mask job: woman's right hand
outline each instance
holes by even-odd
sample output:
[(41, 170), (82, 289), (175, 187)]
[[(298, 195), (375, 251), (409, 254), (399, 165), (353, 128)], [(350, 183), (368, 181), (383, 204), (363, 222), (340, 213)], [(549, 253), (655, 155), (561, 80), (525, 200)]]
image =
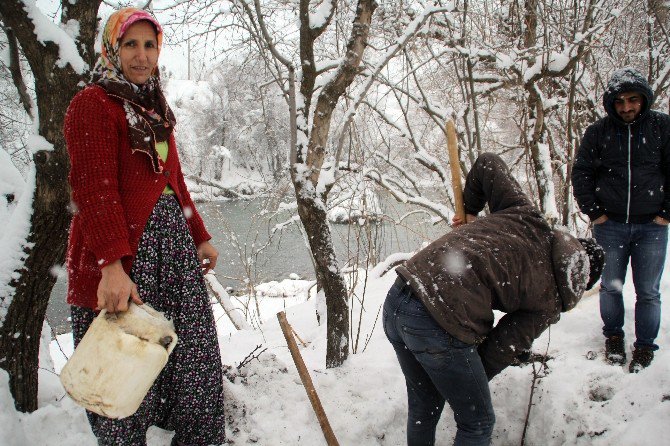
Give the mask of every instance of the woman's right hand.
[(118, 260), (102, 268), (102, 277), (99, 284), (97, 292), (97, 310), (105, 309), (110, 313), (122, 312), (127, 311), (130, 299), (134, 302), (139, 305), (143, 304), (139, 296), (136, 285), (124, 271), (121, 261)]

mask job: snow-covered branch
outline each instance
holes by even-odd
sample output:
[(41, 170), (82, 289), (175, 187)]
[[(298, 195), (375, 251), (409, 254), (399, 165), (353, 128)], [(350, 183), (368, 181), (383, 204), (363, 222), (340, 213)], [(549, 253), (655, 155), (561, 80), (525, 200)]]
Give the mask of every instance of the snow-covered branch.
[(349, 128), (358, 108), (379, 74), (390, 61), (401, 49), (405, 47), (432, 15), (442, 12), (449, 13), (455, 8), (451, 5), (447, 7), (437, 6), (427, 6), (406, 28), (403, 34), (396, 39), (395, 43), (388, 48), (383, 56), (374, 64), (374, 68), (365, 83), (354, 96), (351, 104), (345, 114), (344, 123), (343, 127), (339, 135), (335, 139), (338, 143), (335, 158), (336, 162), (339, 162), (341, 156), (344, 140), (344, 136), (349, 130)]
[(74, 22), (67, 22), (67, 29), (62, 28), (55, 23), (40, 10), (36, 4), (35, 0), (4, 0), (7, 11), (0, 7), (0, 14), (4, 15), (11, 9), (13, 14), (21, 15), (36, 37), (36, 42), (31, 45), (40, 44), (41, 48), (36, 47), (31, 50), (36, 51), (44, 51), (48, 43), (52, 43), (56, 46), (58, 57), (56, 64), (59, 68), (63, 68), (69, 64), (76, 73), (82, 75), (90, 68), (81, 56), (74, 39), (77, 39), (79, 31), (79, 24)]

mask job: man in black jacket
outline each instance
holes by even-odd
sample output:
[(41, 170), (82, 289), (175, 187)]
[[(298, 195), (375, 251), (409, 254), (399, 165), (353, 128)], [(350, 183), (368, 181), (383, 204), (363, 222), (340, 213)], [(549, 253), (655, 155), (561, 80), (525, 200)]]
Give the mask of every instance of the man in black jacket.
[[(567, 233), (552, 229), (510, 174), (504, 161), (495, 154), (485, 153), (478, 158), (467, 176), (464, 195), (468, 224), (455, 220), (456, 228), (424, 248), (396, 270), (399, 278), (388, 293), (384, 307), (384, 330), (395, 351), (406, 381), (409, 411), (407, 426), (407, 441), (410, 446), (434, 444), (436, 426), (446, 400), (451, 405), (457, 425), (455, 445), (486, 445), (490, 443), (494, 420), (488, 381), (505, 368), (551, 324), (557, 322), (561, 312), (574, 308), (584, 291), (598, 280), (602, 268), (603, 252), (592, 240), (578, 240)], [(475, 218), (488, 202), (490, 216)], [(493, 309), (506, 313), (495, 326)]]
[(660, 324), (661, 304), (659, 287), (665, 261), (670, 213), (670, 188), (670, 115), (650, 110), (653, 100), (653, 94), (645, 78), (633, 68), (624, 68), (614, 73), (604, 94), (603, 103), (607, 116), (588, 127), (582, 140), (572, 172), (573, 190), (581, 211), (591, 219), (593, 235), (606, 252), (605, 266), (602, 276), (600, 295), (600, 311), (604, 326), (606, 357), (611, 364), (624, 364), (626, 360), (624, 336), (624, 304), (622, 291), (629, 260), (631, 264), (636, 294), (635, 315), (635, 347), (629, 368), (631, 372), (637, 372), (650, 364), (658, 347), (655, 343)]

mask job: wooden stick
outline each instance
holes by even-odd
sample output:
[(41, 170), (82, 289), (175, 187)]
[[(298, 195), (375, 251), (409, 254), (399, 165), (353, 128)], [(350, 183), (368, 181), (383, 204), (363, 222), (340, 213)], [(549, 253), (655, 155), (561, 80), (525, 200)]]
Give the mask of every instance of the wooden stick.
[(533, 376), (528, 404), (526, 414), (522, 436), (520, 446), (525, 446), (526, 435), (529, 422), (529, 418), (531, 410), (533, 403), (533, 398), (534, 392), (538, 378), (538, 374), (535, 367), (535, 363), (533, 361), (532, 365), (533, 369)]
[(207, 286), (217, 300), (232, 323), (237, 330), (244, 330), (252, 328), (246, 320), (233, 305), (228, 294), (223, 286), (216, 277), (213, 271), (209, 271), (205, 276)]
[(459, 158), (456, 133), (454, 124), (452, 120), (447, 120), (446, 125), (447, 144), (448, 150), (450, 167), (452, 182), (452, 187), (455, 203), (455, 209), (454, 209), (456, 216), (460, 218), (463, 223), (466, 223), (461, 176), (460, 162)]
[(291, 328), (287, 320), (285, 312), (276, 313), (283, 333), (288, 345), (291, 354), (298, 371), (300, 377), (321, 427), (328, 446), (340, 446), (330, 425), (325, 412), (322, 406), (304, 362), (291, 332)]
[(298, 342), (300, 342), (303, 347), (307, 347), (307, 343), (304, 342), (292, 326), (289, 323), (289, 326), (293, 335), (297, 338)]

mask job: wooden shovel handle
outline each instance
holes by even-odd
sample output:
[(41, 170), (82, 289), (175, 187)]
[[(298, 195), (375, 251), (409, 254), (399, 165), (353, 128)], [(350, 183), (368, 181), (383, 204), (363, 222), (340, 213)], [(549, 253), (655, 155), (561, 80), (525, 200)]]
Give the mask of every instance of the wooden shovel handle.
[(302, 358), (288, 322), (284, 311), (277, 313), (277, 317), (281, 328), (288, 345), (291, 354), (298, 371), (300, 377), (321, 427), (328, 446), (340, 446), (331, 427), (325, 412), (322, 406), (313, 384), (311, 378)]
[(452, 187), (454, 198), (455, 212), (456, 216), (460, 218), (463, 223), (466, 221), (461, 178), (460, 159), (459, 158), (456, 133), (454, 124), (452, 120), (447, 120), (446, 125), (447, 144), (448, 150), (451, 175)]

